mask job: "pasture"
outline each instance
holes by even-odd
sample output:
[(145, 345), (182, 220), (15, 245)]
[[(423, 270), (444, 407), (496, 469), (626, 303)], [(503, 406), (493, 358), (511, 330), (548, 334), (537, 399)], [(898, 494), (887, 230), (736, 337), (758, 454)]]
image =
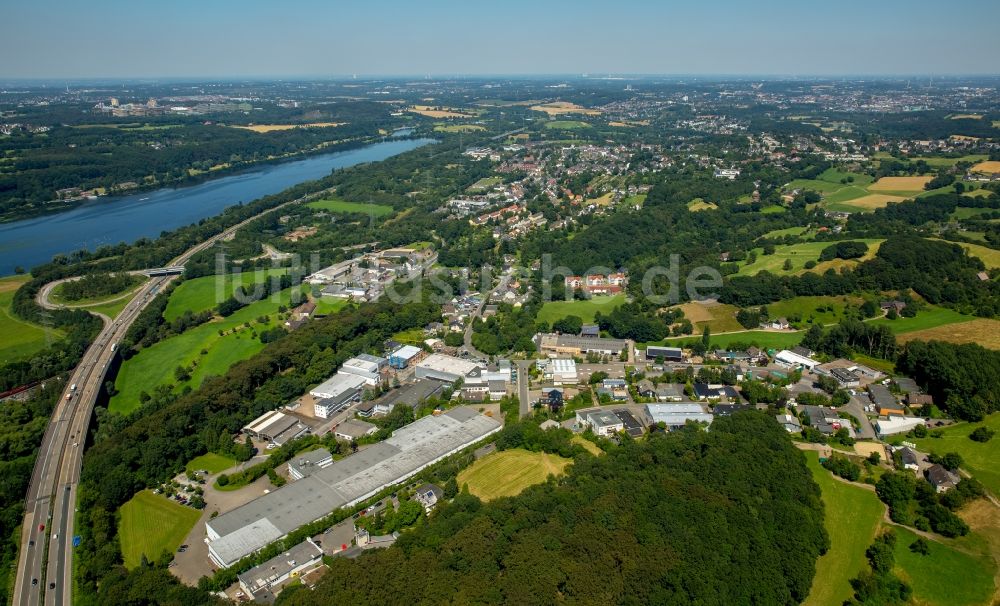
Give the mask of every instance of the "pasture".
[(898, 340), (902, 343), (912, 340), (938, 340), (953, 343), (976, 343), (988, 349), (1000, 349), (1000, 321), (992, 319), (976, 319), (968, 321), (943, 325), (923, 330), (917, 330), (900, 334)]
[[(783, 275), (799, 273), (805, 270), (805, 263), (809, 261), (817, 261), (822, 250), (836, 242), (806, 242), (787, 245), (779, 245), (775, 247), (775, 253), (771, 255), (763, 255), (763, 248), (755, 248), (754, 252), (758, 255), (756, 261), (743, 265), (737, 273), (738, 275), (751, 276), (765, 270), (778, 275)], [(827, 269), (856, 264), (855, 260), (846, 261), (839, 259), (829, 261), (817, 264), (811, 271), (822, 273)], [(869, 245), (869, 251), (863, 260), (873, 257), (877, 249), (877, 245), (881, 243), (882, 239), (856, 239)], [(786, 259), (791, 263), (791, 269), (785, 271), (784, 266)]]
[(987, 604), (994, 593), (994, 574), (995, 564), (987, 554), (977, 555), (951, 546), (952, 541), (927, 541), (930, 552), (926, 555), (912, 552), (909, 547), (919, 536), (905, 528), (893, 527), (897, 540), (894, 552), (897, 574), (913, 588), (914, 603), (930, 606), (975, 606)]
[(15, 291), (22, 285), (29, 280), (29, 276), (12, 276), (0, 278), (0, 334), (4, 335), (0, 343), (0, 364), (29, 359), (32, 355), (45, 348), (49, 342), (54, 342), (65, 336), (62, 331), (51, 329), (24, 321), (14, 315), (11, 305)]
[(532, 452), (522, 449), (511, 449), (490, 454), (459, 473), (457, 480), (459, 487), (468, 486), (470, 493), (485, 501), (519, 494), (528, 487), (545, 482), (550, 475), (560, 476), (573, 461), (559, 456), (541, 452)]
[(808, 324), (814, 323), (822, 325), (836, 323), (845, 316), (845, 310), (849, 308), (857, 308), (863, 301), (860, 297), (850, 296), (799, 296), (766, 305), (770, 319), (785, 317), (791, 321), (794, 317), (802, 318), (797, 323)]
[(249, 271), (238, 274), (230, 274), (206, 276), (185, 280), (179, 284), (171, 294), (166, 308), (163, 315), (166, 321), (171, 322), (187, 311), (198, 313), (213, 308), (226, 299), (234, 294), (237, 285), (247, 285), (261, 283), (272, 277), (280, 276), (286, 273), (287, 269), (272, 269), (266, 270)]
[(586, 108), (570, 102), (557, 101), (533, 106), (529, 108), (534, 111), (544, 112), (551, 117), (566, 114), (579, 114), (592, 116), (601, 115), (600, 110)]
[(988, 442), (982, 443), (971, 440), (968, 435), (976, 428), (984, 425), (1000, 433), (1000, 413), (993, 413), (980, 423), (957, 423), (941, 430), (942, 438), (929, 437), (912, 439), (920, 451), (942, 455), (951, 452), (958, 452), (963, 458), (962, 468), (969, 472), (982, 483), (993, 495), (1000, 495), (1000, 468), (997, 464), (1000, 459), (1000, 436), (996, 436)]
[(584, 323), (592, 323), (596, 312), (600, 311), (605, 314), (609, 313), (617, 307), (625, 303), (625, 294), (609, 296), (596, 296), (589, 299), (584, 299), (569, 301), (550, 301), (545, 303), (537, 315), (536, 321), (550, 323), (568, 316), (576, 316), (581, 318)]
[(172, 501), (149, 490), (142, 490), (120, 508), (120, 524), (119, 533), (124, 563), (127, 568), (134, 568), (139, 565), (144, 553), (149, 561), (155, 561), (163, 552), (174, 553), (182, 543), (201, 515), (199, 511)]
[(897, 203), (907, 199), (900, 196), (884, 194), (869, 194), (867, 195), (842, 202), (833, 202), (824, 206), (830, 210), (841, 212), (861, 212), (870, 211), (887, 206), (890, 202)]
[[(178, 335), (172, 336), (145, 349), (123, 363), (116, 379), (116, 388), (120, 391), (109, 401), (110, 412), (127, 414), (140, 406), (139, 395), (143, 392), (152, 393), (156, 387), (164, 384), (178, 390), (188, 386), (196, 389), (207, 376), (224, 374), (232, 364), (247, 359), (262, 349), (264, 345), (254, 334), (278, 325), (277, 313), (280, 306), (290, 307), (294, 287), (242, 308), (227, 318), (217, 319), (190, 329)], [(174, 370), (179, 366), (190, 369), (190, 377), (185, 380), (177, 380)], [(259, 317), (267, 318), (264, 324), (256, 322)]]
[(959, 242), (958, 245), (966, 249), (970, 255), (977, 257), (983, 261), (988, 270), (1000, 267), (1000, 251), (983, 246), (969, 243)]
[(200, 470), (204, 470), (211, 474), (219, 473), (236, 465), (236, 461), (229, 457), (211, 452), (199, 456), (191, 460), (185, 467), (186, 471), (191, 472)]
[(329, 212), (342, 213), (372, 214), (377, 217), (385, 216), (395, 211), (391, 206), (375, 204), (352, 202), (336, 199), (325, 199), (311, 202), (307, 204), (308, 207), (318, 209), (325, 210)]
[(824, 523), (831, 541), (830, 549), (816, 561), (816, 572), (809, 595), (803, 604), (807, 606), (825, 606), (840, 604), (854, 594), (849, 581), (866, 567), (865, 551), (872, 541), (882, 519), (884, 507), (874, 492), (838, 480), (819, 464), (818, 453), (812, 451), (804, 453), (815, 482), (819, 485), (825, 507)]
[(700, 198), (695, 198), (688, 202), (687, 207), (690, 212), (697, 212), (707, 210), (713, 210), (718, 208), (717, 205), (711, 202), (706, 202), (704, 199)]
[(434, 132), (458, 133), (483, 131), (487, 129), (485, 126), (473, 124), (454, 124), (452, 125), (436, 125), (434, 128)]
[(569, 120), (552, 120), (544, 124), (545, 128), (549, 129), (568, 130), (573, 130), (587, 128), (591, 126), (589, 123), (581, 121)]
[(686, 318), (696, 325), (696, 330), (699, 334), (706, 324), (712, 333), (718, 333), (743, 330), (742, 326), (736, 321), (735, 315), (739, 308), (732, 305), (710, 302), (689, 302), (679, 306)]

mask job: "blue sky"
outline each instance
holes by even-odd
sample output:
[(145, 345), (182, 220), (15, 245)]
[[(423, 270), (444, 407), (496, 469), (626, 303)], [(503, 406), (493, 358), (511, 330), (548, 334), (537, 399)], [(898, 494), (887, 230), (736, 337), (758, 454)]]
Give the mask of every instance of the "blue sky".
[(0, 78), (391, 75), (636, 73), (657, 74), (795, 75), (1000, 73), (999, 0), (953, 0), (949, 2), (882, 0), (823, 2), (808, 0), (709, 1), (690, 2), (623, 0), (533, 0), (453, 1), (437, 0), (346, 2), (339, 0), (171, 0), (156, 2), (146, 0), (3, 0), (0, 23)]

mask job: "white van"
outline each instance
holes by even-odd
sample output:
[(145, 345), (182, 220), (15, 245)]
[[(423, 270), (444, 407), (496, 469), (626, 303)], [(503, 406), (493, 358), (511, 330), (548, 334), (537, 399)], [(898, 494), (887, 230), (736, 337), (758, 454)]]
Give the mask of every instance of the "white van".
[(76, 391), (77, 386), (75, 383), (70, 386), (70, 391)]

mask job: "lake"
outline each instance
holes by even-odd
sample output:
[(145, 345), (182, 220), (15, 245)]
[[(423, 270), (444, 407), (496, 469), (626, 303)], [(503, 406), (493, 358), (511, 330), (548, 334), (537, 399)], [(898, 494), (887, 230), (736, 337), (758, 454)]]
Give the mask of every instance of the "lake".
[(414, 139), (387, 140), (356, 149), (312, 156), (299, 160), (264, 166), (185, 187), (167, 188), (125, 196), (102, 198), (86, 202), (69, 211), (0, 225), (0, 276), (12, 274), (17, 266), (28, 269), (51, 260), (53, 256), (82, 249), (93, 250), (102, 245), (133, 242), (144, 237), (157, 237), (164, 231), (169, 231), (218, 214), (227, 207), (277, 193), (302, 182), (321, 178), (330, 174), (332, 170), (380, 160), (435, 142), (431, 139)]

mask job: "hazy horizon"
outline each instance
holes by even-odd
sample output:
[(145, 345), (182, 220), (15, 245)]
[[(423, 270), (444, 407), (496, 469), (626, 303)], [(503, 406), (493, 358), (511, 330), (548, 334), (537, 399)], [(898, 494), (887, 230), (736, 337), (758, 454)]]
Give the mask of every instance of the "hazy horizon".
[(972, 16), (954, 24), (942, 22), (939, 4), (848, 0), (836, 7), (781, 0), (746, 5), (732, 0), (686, 6), (627, 0), (610, 6), (596, 1), (531, 3), (521, 0), (486, 6), (431, 0), (417, 4), (391, 0), (360, 6), (340, 6), (313, 0), (279, 4), (255, 0), (204, 4), (186, 0), (160, 5), (110, 0), (97, 7), (60, 0), (11, 3), (0, 28), (0, 52), (9, 59), (0, 67), (1, 80), (146, 79), (340, 79), (357, 74), (366, 78), (425, 77), (612, 75), (676, 77), (858, 77), (985, 76), (999, 73), (1000, 39), (992, 29), (1000, 16), (1000, 3), (977, 0), (958, 0), (949, 6), (949, 14)]

